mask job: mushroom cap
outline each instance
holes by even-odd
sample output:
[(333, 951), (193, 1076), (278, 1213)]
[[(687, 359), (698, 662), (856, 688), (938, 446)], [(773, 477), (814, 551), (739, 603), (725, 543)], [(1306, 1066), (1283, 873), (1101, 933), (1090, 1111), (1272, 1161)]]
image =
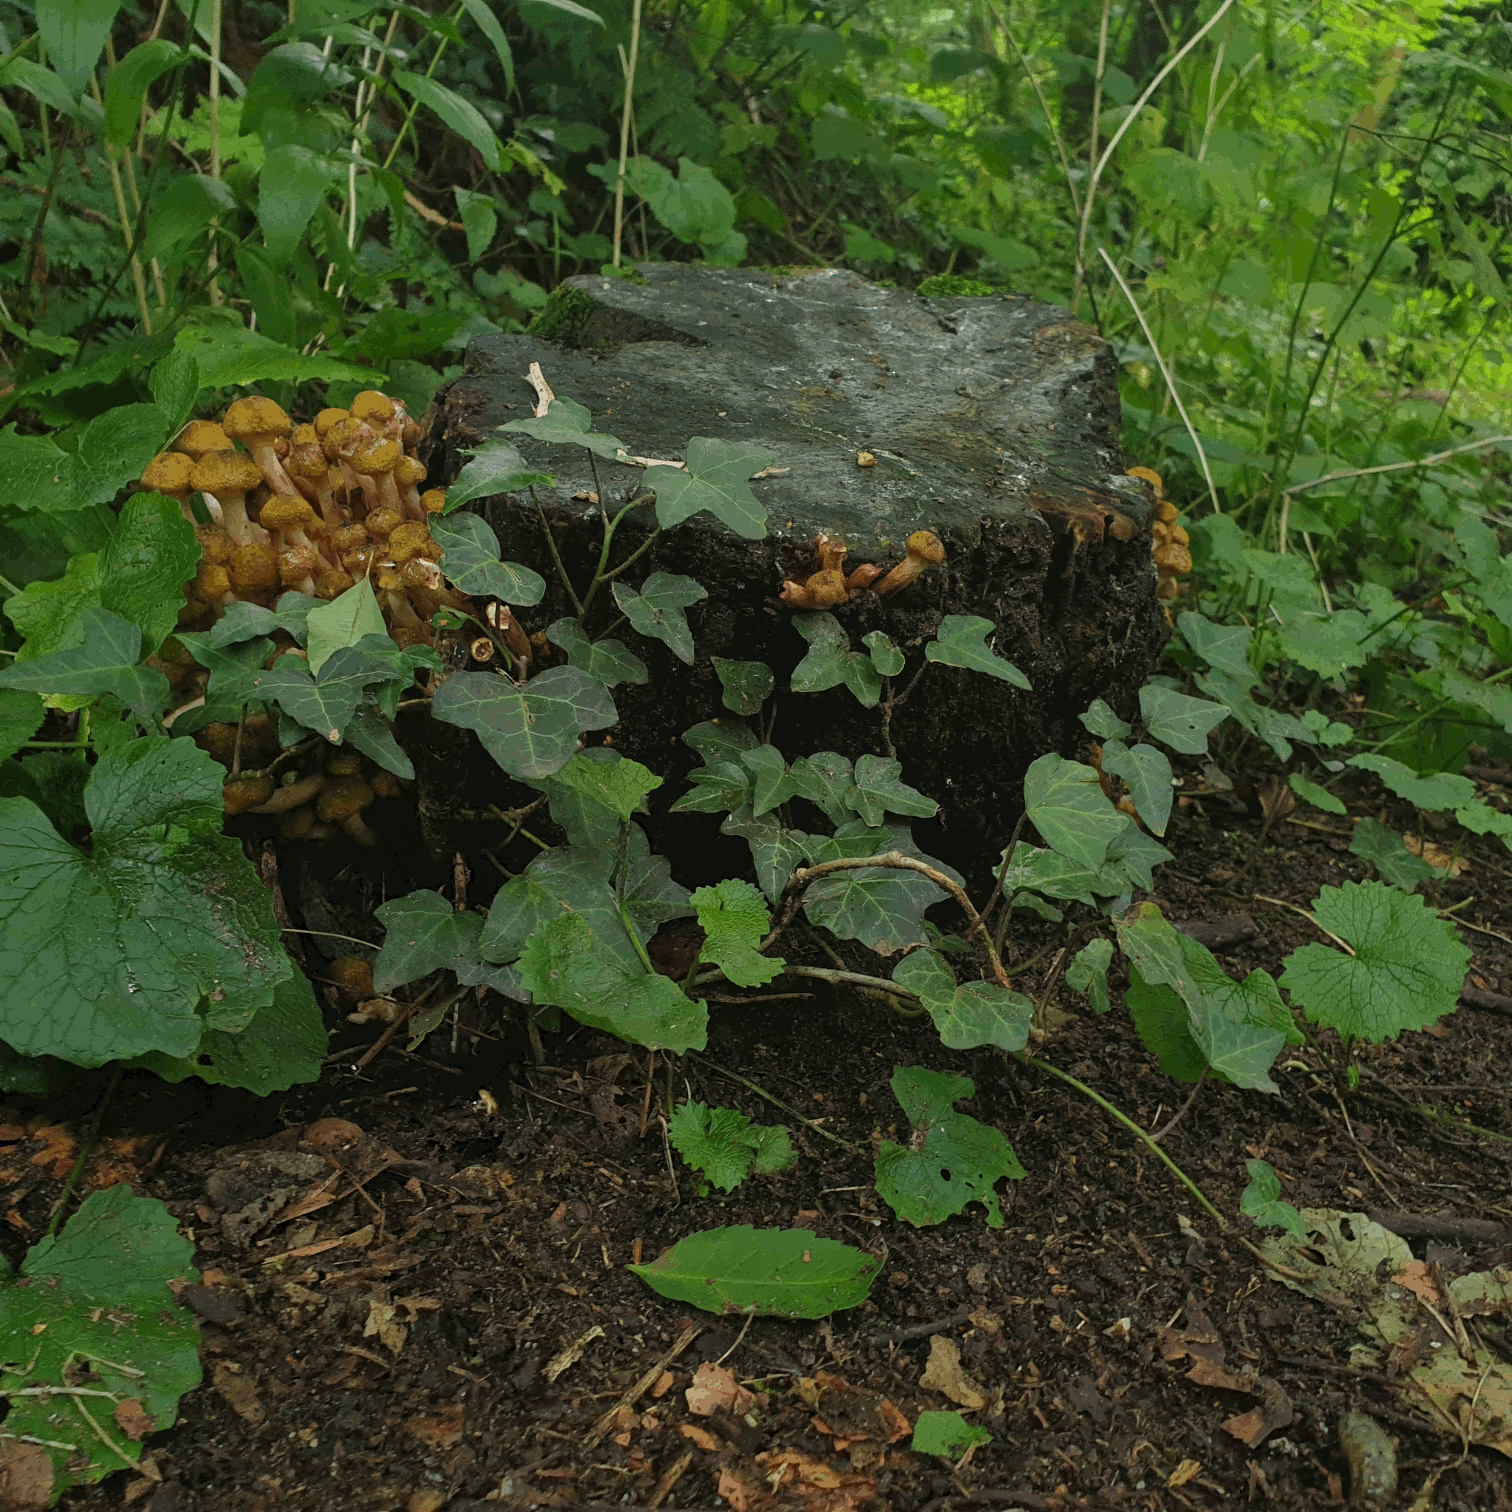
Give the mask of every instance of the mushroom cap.
[(396, 413), (395, 405), (389, 398), (380, 392), (371, 390), (358, 393), (351, 401), (350, 412), (352, 416), (377, 428), (392, 420)]
[(271, 545), (256, 543), (238, 547), (230, 559), (229, 570), (231, 585), (238, 595), (270, 593), (279, 586), (278, 557)]
[(395, 526), (389, 534), (388, 543), (390, 556), (399, 565), (415, 557), (424, 556), (436, 558), (441, 555), (440, 548), (431, 537), (426, 522), (406, 521)]
[(332, 961), (327, 968), (329, 979), (345, 999), (354, 1003), (373, 996), (373, 973), (371, 964), (365, 959), (353, 956), (345, 956)]
[(428, 490), (421, 495), (421, 505), (427, 513), (439, 514), (445, 510), (446, 492), (443, 488)]
[(370, 437), (371, 433), (362, 422), (349, 415), (338, 420), (323, 433), (322, 443), (326, 457), (332, 461), (342, 458), (350, 459), (350, 455), (359, 445)]
[(299, 841), (308, 838), (312, 827), (316, 821), (314, 804), (307, 804), (281, 815), (277, 827), (278, 837), (286, 841)]
[(1158, 570), (1164, 575), (1182, 575), (1192, 572), (1192, 559), (1189, 549), (1185, 546), (1172, 541), (1155, 548), (1154, 559)]
[(241, 813), (266, 801), (273, 795), (274, 783), (270, 776), (260, 774), (228, 777), (223, 784), (223, 806), (226, 813), (231, 814)]
[(222, 494), (244, 494), (263, 481), (261, 471), (252, 459), (232, 449), (222, 449), (206, 453), (195, 464), (191, 473), (191, 485), (196, 490), (218, 496)]
[(336, 822), (360, 813), (372, 804), (376, 795), (366, 782), (357, 776), (338, 777), (327, 785), (317, 799), (316, 810), (319, 819), (328, 822)]
[(231, 403), (222, 420), (222, 425), (226, 433), (233, 438), (251, 442), (287, 436), (293, 426), (289, 416), (275, 401), (261, 396), (249, 396)]
[(218, 603), (231, 589), (231, 579), (225, 564), (202, 559), (196, 569), (192, 587), (193, 596), (206, 603)]
[(286, 469), (293, 477), (322, 482), (327, 480), (327, 460), (318, 439), (292, 445), (289, 456), (284, 460)]
[(394, 465), (394, 476), (396, 483), (404, 487), (416, 486), (427, 480), (427, 469), (418, 459), (403, 454)]
[(173, 444), (173, 449), (184, 453), (196, 461), (209, 452), (232, 449), (232, 440), (219, 424), (211, 420), (195, 419), (186, 424)]
[(1156, 518), (1165, 523), (1171, 523), (1177, 519), (1178, 513), (1176, 506), (1163, 496), (1156, 505)]
[(398, 441), (381, 439), (365, 440), (356, 447), (347, 459), (356, 472), (372, 476), (386, 473), (392, 473), (402, 454)]
[(934, 532), (926, 530), (910, 533), (905, 543), (906, 552), (910, 557), (921, 558), (932, 566), (945, 562), (946, 553), (943, 544)]
[(332, 777), (348, 777), (362, 774), (362, 754), (353, 748), (339, 747), (327, 751), (323, 764), (325, 772)]
[(399, 777), (381, 768), (369, 777), (369, 783), (377, 797), (383, 799), (397, 798), (402, 795), (403, 790)]
[(297, 587), (321, 567), (320, 557), (312, 546), (295, 546), (282, 550), (278, 556), (279, 575), (283, 585), (290, 587)]
[(399, 572), (391, 566), (384, 565), (380, 570), (378, 576), (378, 587), (386, 592), (397, 593), (402, 593), (406, 586)]
[(337, 407), (328, 407), (317, 414), (313, 423), (317, 436), (322, 439), (333, 426), (340, 421), (351, 418), (349, 410)]
[(340, 556), (368, 545), (370, 538), (369, 533), (364, 524), (354, 522), (340, 527), (332, 533), (331, 542), (334, 549)]
[(320, 437), (313, 424), (306, 423), (295, 427), (289, 439), (291, 447), (303, 445), (318, 444)]
[(355, 578), (367, 576), (378, 559), (378, 548), (372, 545), (364, 545), (344, 553), (341, 560), (344, 568)]
[(437, 564), (423, 557), (413, 557), (400, 564), (400, 574), (407, 586), (435, 591), (443, 586), (444, 579), (441, 570)]
[(355, 580), (349, 572), (341, 569), (330, 569), (322, 574), (316, 581), (316, 595), (325, 600), (333, 600), (354, 586)]
[(210, 525), (197, 525), (194, 530), (202, 549), (202, 561), (223, 564), (229, 560), (236, 544), (222, 527)]
[(264, 528), (281, 534), (297, 530), (307, 530), (316, 525), (316, 516), (310, 504), (301, 497), (289, 495), (276, 495), (263, 505), (259, 515), (259, 522)]
[(403, 523), (403, 516), (399, 511), (387, 506), (382, 506), (370, 511), (366, 517), (364, 523), (370, 537), (379, 539), (387, 537)]
[(188, 455), (180, 452), (165, 452), (159, 454), (148, 463), (141, 476), (141, 481), (147, 488), (167, 494), (181, 493), (190, 490), (190, 477), (195, 463)]

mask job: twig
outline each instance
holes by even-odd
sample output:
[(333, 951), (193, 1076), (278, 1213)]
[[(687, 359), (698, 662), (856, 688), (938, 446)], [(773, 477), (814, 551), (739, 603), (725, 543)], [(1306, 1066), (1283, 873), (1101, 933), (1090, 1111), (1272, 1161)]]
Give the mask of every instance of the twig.
[(52, 1238), (57, 1234), (68, 1201), (83, 1174), (89, 1156), (98, 1140), (112, 1101), (123, 1075), (125, 1064), (118, 1061), (98, 1106), (88, 1134), (82, 1142), (74, 1165), (49, 1215), (47, 1237)]
[(1505, 435), (1476, 440), (1442, 451), (1421, 459), (1378, 465), (1366, 468), (1335, 471), (1296, 485), (1284, 491), (1283, 499), (1319, 486), (1342, 480), (1431, 466), (1457, 455), (1491, 446), (1512, 444), (1512, 436)]
[(598, 1419), (586, 1442), (589, 1448), (595, 1447), (610, 1430), (618, 1413), (624, 1408), (633, 1406), (645, 1392), (651, 1388), (668, 1366), (686, 1350), (703, 1330), (703, 1323), (689, 1323), (672, 1344)]
[(989, 920), (998, 904), (1002, 899), (1007, 871), (1009, 870), (1027, 818), (1026, 808), (1016, 824), (997, 875), (994, 888), (982, 915), (984, 921)]
[(1210, 1069), (1207, 1065), (1203, 1070), (1193, 1087), (1192, 1091), (1182, 1105), (1158, 1133), (1152, 1133), (1150, 1137), (1153, 1143), (1159, 1144), (1181, 1120), (1193, 1105)]
[(1270, 896), (1254, 894), (1255, 900), (1281, 907), (1295, 913), (1309, 921), (1318, 931), (1326, 936), (1341, 948), (1346, 954), (1353, 956), (1356, 952), (1347, 942), (1321, 925), (1313, 914), (1297, 905)]
[(859, 1147), (824, 1128), (813, 1120), (807, 1118), (755, 1083), (727, 1070), (694, 1051), (686, 1051), (689, 1057), (713, 1071), (743, 1086), (780, 1109), (806, 1127), (828, 1140), (859, 1154)]
[(734, 1342), (714, 1363), (716, 1367), (722, 1365), (736, 1350), (743, 1341), (755, 1316), (754, 1307), (747, 1312), (746, 1320)]
[(621, 54), (624, 79), (624, 94), (620, 130), (620, 137), (614, 208), (614, 221), (612, 251), (612, 265), (617, 268), (621, 266), (625, 174), (628, 154), (633, 105), (633, 91), (637, 64), (642, 8), (641, 0), (633, 0), (630, 46), (628, 60)]

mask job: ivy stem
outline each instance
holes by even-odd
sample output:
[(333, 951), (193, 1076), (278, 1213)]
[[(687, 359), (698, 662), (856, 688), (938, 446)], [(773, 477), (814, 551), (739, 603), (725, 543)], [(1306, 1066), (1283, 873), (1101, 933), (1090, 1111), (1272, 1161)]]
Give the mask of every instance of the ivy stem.
[[(616, 531), (630, 511), (644, 504), (655, 500), (655, 493), (646, 493), (633, 498), (619, 510), (612, 520), (604, 510), (605, 528), (599, 559), (593, 580), (583, 601), (582, 613), (586, 613), (591, 606), (600, 587), (614, 575), (606, 571)], [(634, 560), (633, 556), (614, 571), (622, 570)], [(643, 552), (649, 541), (638, 549)]]
[(1016, 1053), (1018, 1061), (1044, 1072), (1072, 1087), (1101, 1108), (1128, 1130), (1155, 1155), (1192, 1194), (1222, 1228), (1227, 1226), (1227, 1220), (1195, 1183), (1148, 1133), (1107, 1099), (1074, 1076), (1049, 1062), (1032, 1056), (1025, 1050)]
[(125, 1062), (117, 1061), (108, 1084), (97, 1108), (89, 1131), (81, 1143), (76, 1161), (59, 1196), (51, 1209), (46, 1235), (51, 1238), (57, 1234), (70, 1197), (82, 1176), (89, 1156), (98, 1140), (114, 1096), (124, 1073)]
[(582, 601), (578, 597), (567, 572), (544, 508), (532, 486), (530, 491), (555, 568), (580, 621), (584, 612)]
[[(916, 994), (889, 980), (847, 970), (784, 964), (781, 975), (811, 978), (835, 984), (843, 983), (856, 985), (902, 998), (917, 999)], [(712, 965), (707, 975), (690, 982), (695, 988), (724, 977), (723, 969)]]

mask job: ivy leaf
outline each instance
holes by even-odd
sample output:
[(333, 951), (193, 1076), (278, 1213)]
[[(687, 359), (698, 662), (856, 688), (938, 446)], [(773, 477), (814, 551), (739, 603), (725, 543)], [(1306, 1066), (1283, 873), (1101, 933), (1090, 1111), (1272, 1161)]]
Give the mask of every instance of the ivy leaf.
[(355, 645), (368, 636), (387, 637), (387, 627), (370, 581), (364, 578), (335, 599), (311, 608), (305, 616), (309, 670), (317, 675), (328, 659), (338, 650)]
[(1206, 751), (1208, 734), (1229, 715), (1223, 705), (1192, 698), (1156, 684), (1146, 684), (1139, 690), (1141, 713), (1150, 737), (1183, 754), (1200, 755)]
[(1153, 868), (1174, 859), (1169, 851), (1141, 831), (1132, 819), (1127, 819), (1125, 828), (1109, 845), (1107, 858), (1094, 883), (1094, 891), (1104, 897), (1126, 894), (1136, 887), (1149, 892), (1153, 887)]
[(957, 1459), (971, 1449), (993, 1442), (993, 1435), (981, 1425), (969, 1423), (958, 1413), (953, 1411), (928, 1411), (919, 1413), (909, 1448), (915, 1453), (936, 1455)]
[(1221, 626), (1194, 611), (1185, 611), (1177, 617), (1178, 629), (1193, 651), (1217, 672), (1224, 673), (1245, 689), (1252, 687), (1260, 680), (1249, 659), (1253, 633), (1243, 625)]
[(210, 632), (181, 632), (177, 639), (210, 674), (206, 690), (206, 707), (211, 714), (235, 723), (243, 706), (262, 697), (257, 685), (264, 671), (264, 664), (275, 645), (270, 637), (241, 641), (226, 647), (213, 646)]
[(1384, 1044), (1406, 1030), (1421, 1030), (1456, 1009), (1471, 953), (1458, 939), (1450, 922), (1438, 918), (1418, 896), (1374, 882), (1322, 888), (1312, 911), (1321, 928), (1344, 940), (1355, 951), (1352, 956), (1321, 944), (1308, 944), (1290, 953), (1281, 981), (1313, 1023), (1337, 1030), (1344, 1039)]
[(1079, 720), (1090, 733), (1102, 740), (1121, 740), (1132, 732), (1132, 726), (1117, 716), (1114, 710), (1103, 699), (1095, 699)]
[(737, 535), (750, 540), (765, 537), (767, 512), (752, 492), (748, 480), (774, 462), (777, 454), (742, 442), (696, 437), (689, 440), (686, 456), (686, 470), (662, 466), (647, 468), (644, 485), (657, 493), (656, 513), (659, 526), (667, 530), (705, 509)]
[[(280, 628), (287, 628), (279, 614), (263, 606), (247, 601), (236, 601), (229, 605), (222, 616), (208, 631), (199, 633), (196, 637), (201, 643), (215, 650), (271, 635)], [(189, 640), (181, 634), (177, 637), (188, 646)]]
[(684, 1161), (722, 1191), (731, 1192), (752, 1173), (769, 1174), (790, 1168), (798, 1160), (786, 1127), (757, 1125), (737, 1110), (691, 1102), (680, 1105), (667, 1123), (667, 1137)]
[(534, 934), (543, 927), (562, 917), (568, 906), (529, 875), (516, 875), (497, 893), (491, 906), (479, 944), (482, 957), (489, 962), (508, 963), (516, 961)]
[(722, 702), (725, 707), (740, 715), (753, 715), (759, 712), (766, 699), (773, 692), (775, 685), (774, 673), (767, 664), (757, 661), (741, 661), (715, 657), (710, 659), (722, 685)]
[(993, 621), (980, 616), (947, 615), (943, 618), (935, 639), (926, 645), (925, 654), (929, 661), (982, 672), (1027, 691), (1031, 689), (1030, 681), (1015, 665), (999, 655), (986, 644), (987, 635), (996, 633), (997, 627)]
[(324, 659), (317, 674), (312, 676), (310, 663), (294, 655), (281, 656), (269, 669), (257, 671), (249, 691), (257, 700), (275, 703), (298, 724), (322, 735), (333, 744), (339, 742), (362, 701), (366, 688), (401, 677), (410, 678), (397, 658), (398, 648), (384, 635), (367, 638), (362, 644), (341, 646)]
[(746, 1225), (691, 1234), (648, 1264), (627, 1267), (661, 1296), (709, 1311), (816, 1320), (864, 1302), (883, 1262), (851, 1246), (819, 1237), (807, 1229), (759, 1230)]
[(1403, 837), (1371, 817), (1363, 817), (1355, 824), (1349, 852), (1369, 862), (1386, 882), (1408, 893), (1414, 893), (1422, 881), (1443, 879), (1447, 874), (1408, 850)]
[(47, 711), (41, 697), (33, 692), (8, 689), (0, 692), (0, 761), (4, 761), (24, 747), (41, 726)]
[(431, 533), (443, 551), (442, 567), (447, 579), (465, 594), (496, 598), (516, 607), (530, 607), (540, 603), (545, 593), (545, 580), (531, 569), (512, 562), (501, 561), (497, 536), (484, 520), (476, 514), (454, 514), (447, 518), (431, 518)]
[(639, 762), (624, 758), (610, 763), (588, 760), (585, 753), (579, 753), (550, 779), (555, 792), (575, 791), (609, 810), (621, 822), (628, 822), (635, 813), (644, 811), (646, 796), (663, 785), (663, 780)]
[[(179, 1234), (177, 1222), (159, 1200), (137, 1197), (125, 1181), (92, 1193), (56, 1237), (44, 1237), (28, 1251), (15, 1282), (0, 1289), (0, 1336), (12, 1341), (0, 1377), (0, 1399), (6, 1399), (5, 1457), (12, 1491), (28, 1458), (39, 1494), (12, 1504), (40, 1508), (71, 1486), (96, 1481), (140, 1460), (144, 1435), (173, 1426), (181, 1398), (200, 1383), (199, 1327), (192, 1311), (179, 1305), (169, 1282), (197, 1282), (192, 1245)], [(69, 1395), (85, 1379), (96, 1397)], [(133, 1428), (123, 1432), (123, 1415)]]
[(845, 799), (869, 827), (879, 825), (887, 813), (916, 817), (933, 817), (938, 811), (938, 804), (901, 780), (902, 762), (867, 754), (857, 758), (854, 770), (854, 785)]
[(635, 629), (645, 636), (665, 642), (680, 660), (691, 665), (695, 657), (693, 638), (683, 611), (686, 607), (707, 597), (707, 592), (693, 579), (685, 576), (656, 573), (647, 578), (638, 592), (617, 581), (612, 586), (617, 604)]
[[(490, 498), (539, 486), (549, 486), (555, 481), (552, 475), (528, 468), (515, 447), (501, 440), (490, 440), (469, 453), (471, 460), (461, 469), (456, 480), (447, 491), (444, 514), (449, 516), (465, 504), (480, 498)], [(436, 522), (433, 518), (431, 524), (433, 533)]]
[(346, 727), (344, 734), (345, 741), (384, 769), (406, 780), (413, 780), (416, 774), (412, 761), (396, 740), (392, 726), (375, 705), (366, 702), (359, 704)]
[(541, 442), (579, 446), (604, 459), (614, 461), (624, 445), (617, 437), (593, 431), (590, 411), (572, 399), (555, 398), (549, 404), (545, 415), (508, 422), (499, 427), (499, 431), (523, 433)]
[(375, 911), (375, 917), (385, 926), (385, 939), (373, 967), (374, 992), (383, 994), (442, 969), (457, 972), (480, 959), (479, 943), (485, 920), (469, 910), (457, 911), (449, 901), (434, 891), (419, 890), (385, 903)]
[(720, 833), (745, 839), (750, 849), (758, 885), (769, 900), (776, 902), (795, 870), (805, 857), (808, 837), (803, 831), (785, 829), (775, 815), (756, 818), (748, 806), (731, 812), (721, 825)]
[(580, 732), (606, 728), (619, 718), (607, 691), (578, 668), (552, 667), (521, 686), (491, 671), (460, 673), (443, 682), (432, 699), (431, 712), (437, 719), (474, 730), (498, 765), (511, 776), (527, 779), (546, 777), (561, 769), (574, 753)]
[(88, 856), (63, 839), (36, 805), (23, 797), (0, 800), (0, 1039), (27, 1056), (52, 1055), (88, 1067), (157, 1050), (180, 1058), (194, 1052), (203, 1027), (240, 1030), (293, 973), (268, 893), (245, 858), (239, 841), (219, 835), (223, 769), (190, 741), (153, 737), (132, 742), (95, 763), (83, 793), (92, 833)]
[(1420, 810), (1430, 812), (1456, 808), (1474, 800), (1476, 795), (1474, 781), (1462, 775), (1439, 771), (1420, 777), (1413, 769), (1391, 758), (1376, 754), (1362, 754), (1348, 758), (1347, 765), (1377, 774), (1385, 785), (1399, 797)]
[(852, 764), (848, 758), (833, 752), (818, 752), (809, 757), (801, 757), (789, 768), (789, 785), (793, 794), (815, 803), (832, 823), (838, 826), (848, 822), (853, 809), (851, 800), (855, 783)]
[(1066, 982), (1073, 990), (1085, 993), (1095, 1014), (1101, 1015), (1109, 1011), (1110, 1001), (1107, 974), (1114, 950), (1112, 942), (1104, 937), (1091, 941), (1078, 952), (1066, 972)]
[(107, 692), (125, 704), (144, 723), (149, 723), (169, 704), (170, 686), (162, 673), (139, 663), (143, 645), (142, 631), (135, 625), (105, 609), (90, 606), (82, 613), (83, 644), (25, 661), (18, 659), (0, 672), (0, 687), (32, 691), (45, 695), (75, 695), (87, 697)]
[(648, 673), (644, 662), (617, 639), (590, 640), (576, 619), (570, 617), (554, 621), (545, 632), (547, 639), (567, 653), (569, 665), (578, 669), (606, 688), (611, 688), (622, 682), (638, 685), (648, 682)]
[(708, 763), (738, 755), (757, 746), (759, 742), (747, 727), (738, 721), (718, 719), (697, 724), (682, 735), (682, 742)]
[(1332, 793), (1299, 773), (1294, 772), (1289, 775), (1289, 787), (1299, 798), (1322, 811), (1343, 816), (1347, 811), (1345, 804)]
[(1145, 1046), (1156, 1056), (1159, 1069), (1163, 1074), (1188, 1085), (1197, 1083), (1209, 1068), (1207, 1058), (1192, 1036), (1186, 1005), (1178, 994), (1168, 986), (1146, 983), (1136, 966), (1130, 965), (1130, 984), (1124, 998), (1137, 1031)]
[(899, 1217), (918, 1227), (937, 1224), (963, 1211), (969, 1201), (978, 1201), (986, 1208), (988, 1227), (1002, 1227), (1003, 1217), (994, 1186), (1000, 1178), (1021, 1179), (1027, 1175), (1002, 1132), (954, 1109), (952, 1104), (975, 1095), (971, 1079), (941, 1074), (920, 1067), (895, 1068), (891, 1088), (915, 1129), (907, 1147), (883, 1139), (875, 1165), (876, 1190)]
[(707, 1037), (707, 1005), (688, 998), (671, 979), (638, 965), (631, 967), (599, 942), (592, 927), (581, 915), (570, 912), (534, 933), (519, 960), (520, 977), (535, 1002), (564, 1009), (580, 1022), (636, 1045), (681, 1053), (689, 1048), (703, 1050)]
[(1130, 748), (1119, 739), (1110, 739), (1103, 745), (1102, 770), (1125, 781), (1138, 815), (1156, 835), (1164, 835), (1173, 805), (1172, 770), (1168, 757), (1143, 741)]
[(1298, 1210), (1291, 1204), (1283, 1200), (1281, 1183), (1272, 1166), (1264, 1160), (1248, 1159), (1245, 1167), (1251, 1179), (1241, 1194), (1240, 1209), (1242, 1215), (1250, 1217), (1258, 1227), (1279, 1227), (1305, 1241), (1306, 1226)]
[(875, 669), (883, 678), (895, 676), (902, 671), (906, 663), (905, 655), (887, 634), (881, 631), (871, 631), (861, 638), (867, 648)]
[(1130, 821), (1116, 810), (1102, 790), (1096, 769), (1051, 753), (1037, 759), (1025, 774), (1024, 792), (1028, 817), (1048, 845), (1069, 859), (1088, 867), (1101, 867), (1111, 843), (1127, 829)]
[(879, 700), (882, 680), (870, 656), (851, 651), (849, 636), (835, 616), (827, 612), (793, 614), (792, 625), (811, 647), (793, 672), (790, 683), (793, 692), (817, 693), (844, 684), (864, 707), (874, 707)]
[(732, 878), (693, 891), (690, 900), (696, 910), (698, 923), (707, 935), (698, 960), (718, 965), (730, 982), (741, 987), (762, 986), (781, 974), (785, 964), (783, 959), (760, 955), (757, 948), (770, 927), (771, 916), (760, 890), (745, 880)]
[(968, 1049), (989, 1044), (1013, 1053), (1026, 1047), (1034, 1005), (1023, 995), (1008, 991), (995, 983), (980, 981), (958, 985), (950, 967), (936, 951), (924, 950), (909, 954), (893, 968), (892, 980), (920, 998), (948, 1049)]
[[(834, 872), (813, 883), (804, 894), (804, 910), (809, 922), (844, 939), (857, 939), (884, 957), (906, 947), (930, 943), (923, 924), (924, 910), (948, 895), (921, 873), (905, 869), (868, 867)], [(894, 825), (871, 829), (858, 820), (827, 839), (809, 838), (808, 849), (811, 864), (849, 856), (875, 856), (895, 849), (907, 854), (913, 849), (906, 830)]]

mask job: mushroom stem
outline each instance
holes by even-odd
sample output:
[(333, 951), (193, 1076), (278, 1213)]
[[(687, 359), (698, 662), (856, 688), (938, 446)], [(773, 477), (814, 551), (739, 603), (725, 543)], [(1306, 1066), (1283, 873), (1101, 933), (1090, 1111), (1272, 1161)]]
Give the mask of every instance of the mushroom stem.
[(933, 532), (925, 530), (911, 533), (905, 542), (906, 558), (877, 583), (874, 590), (879, 597), (886, 597), (908, 586), (929, 566), (942, 564), (946, 558), (943, 544)]
[(262, 814), (282, 814), (293, 810), (314, 799), (325, 785), (324, 773), (316, 772), (278, 789), (265, 802), (252, 808), (251, 812)]

